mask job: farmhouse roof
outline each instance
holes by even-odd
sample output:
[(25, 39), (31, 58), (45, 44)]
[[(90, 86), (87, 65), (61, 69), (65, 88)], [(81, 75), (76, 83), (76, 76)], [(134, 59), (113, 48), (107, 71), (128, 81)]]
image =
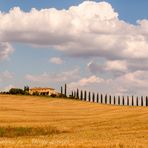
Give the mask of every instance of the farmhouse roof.
[(30, 90), (40, 90), (45, 89), (56, 90), (54, 88), (44, 87), (46, 88), (42, 87), (33, 87), (35, 88), (30, 88)]

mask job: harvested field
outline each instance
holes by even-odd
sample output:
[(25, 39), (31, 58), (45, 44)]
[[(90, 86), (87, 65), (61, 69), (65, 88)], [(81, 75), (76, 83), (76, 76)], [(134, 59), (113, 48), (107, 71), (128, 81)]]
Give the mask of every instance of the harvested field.
[(23, 96), (0, 95), (0, 147), (28, 147), (26, 148), (33, 147), (108, 147), (112, 148), (131, 147), (143, 147), (148, 148), (148, 107), (133, 107), (121, 106), (103, 105), (95, 103), (83, 102), (75, 100), (52, 98), (45, 97)]

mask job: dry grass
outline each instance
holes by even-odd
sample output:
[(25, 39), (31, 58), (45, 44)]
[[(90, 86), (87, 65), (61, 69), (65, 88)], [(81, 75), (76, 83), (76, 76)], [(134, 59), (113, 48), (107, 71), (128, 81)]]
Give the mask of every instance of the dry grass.
[(47, 126), (43, 127), (13, 127), (10, 126), (6, 127), (0, 127), (0, 137), (4, 137), (11, 138), (25, 136), (44, 136), (44, 135), (48, 136), (56, 134), (66, 133), (66, 131), (61, 131), (57, 129), (54, 127)]
[(28, 147), (26, 148), (33, 147), (97, 147), (122, 148), (127, 147), (132, 148), (136, 148), (148, 147), (148, 107), (134, 107), (102, 105), (93, 103), (62, 99), (50, 99), (42, 97), (20, 96), (9, 96), (1, 95), (0, 98), (0, 147)]

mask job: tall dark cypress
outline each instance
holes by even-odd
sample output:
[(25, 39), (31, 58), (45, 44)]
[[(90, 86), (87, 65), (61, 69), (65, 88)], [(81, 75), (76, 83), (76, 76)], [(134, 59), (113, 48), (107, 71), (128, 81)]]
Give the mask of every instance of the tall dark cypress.
[(120, 105), (120, 96), (118, 96), (118, 105)]
[(127, 106), (129, 106), (129, 96), (127, 96)]
[(139, 99), (137, 95), (136, 101), (136, 105), (139, 106)]
[(115, 106), (116, 102), (116, 97), (114, 95), (114, 103), (113, 103)]
[(77, 93), (76, 98), (79, 99), (79, 89), (77, 89)]
[(134, 96), (132, 96), (132, 103), (131, 103), (133, 107), (134, 105)]
[(97, 103), (99, 103), (99, 94), (97, 92)]
[(91, 93), (89, 92), (88, 100), (90, 103), (91, 99)]
[(74, 91), (74, 98), (76, 98), (76, 91)]
[(124, 107), (125, 103), (125, 99), (123, 95), (122, 100), (122, 104)]
[(81, 90), (80, 96), (80, 100), (83, 100), (83, 91)]
[(92, 102), (95, 102), (95, 93), (93, 93), (92, 100)]
[(72, 90), (71, 96), (73, 99), (74, 95), (74, 94)]
[(146, 106), (148, 106), (148, 97), (146, 95)]
[(67, 85), (65, 83), (65, 97), (67, 97)]
[(145, 105), (143, 103), (143, 96), (141, 96), (141, 106)]
[(84, 101), (88, 100), (87, 99), (87, 93), (85, 89), (84, 96)]
[(105, 104), (107, 104), (107, 93), (105, 96)]
[(109, 104), (111, 104), (111, 94), (109, 97)]
[(63, 87), (61, 85), (61, 95), (63, 95)]
[(103, 94), (101, 94), (101, 103), (103, 103)]

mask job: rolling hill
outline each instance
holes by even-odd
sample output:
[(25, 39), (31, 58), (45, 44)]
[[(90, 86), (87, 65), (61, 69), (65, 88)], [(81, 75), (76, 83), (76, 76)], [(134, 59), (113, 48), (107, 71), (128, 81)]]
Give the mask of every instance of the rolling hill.
[(136, 107), (120, 106), (104, 105), (100, 104), (67, 99), (63, 99), (43, 97), (27, 96), (22, 96), (0, 95), (0, 147), (55, 147), (108, 147), (112, 148), (125, 147), (148, 147), (148, 107)]

